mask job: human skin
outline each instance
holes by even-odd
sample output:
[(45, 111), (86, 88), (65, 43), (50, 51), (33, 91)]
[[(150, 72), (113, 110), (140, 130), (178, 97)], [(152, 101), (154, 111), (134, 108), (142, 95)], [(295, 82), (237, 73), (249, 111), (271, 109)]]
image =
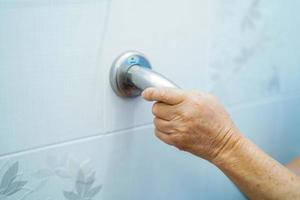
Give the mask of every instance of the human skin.
[(289, 169), (298, 175), (300, 175), (300, 158), (298, 158), (294, 160), (286, 165), (288, 169)]
[(300, 179), (297, 175), (281, 164), (272, 158), (244, 136), (236, 126), (222, 105), (214, 96), (205, 93), (184, 91), (179, 89), (169, 88), (148, 88), (142, 94), (143, 98), (149, 101), (155, 101), (152, 110), (154, 117), (155, 133), (157, 137), (167, 144), (172, 145), (181, 150), (189, 152), (212, 163), (221, 170), (252, 200), (289, 200), (300, 199)]

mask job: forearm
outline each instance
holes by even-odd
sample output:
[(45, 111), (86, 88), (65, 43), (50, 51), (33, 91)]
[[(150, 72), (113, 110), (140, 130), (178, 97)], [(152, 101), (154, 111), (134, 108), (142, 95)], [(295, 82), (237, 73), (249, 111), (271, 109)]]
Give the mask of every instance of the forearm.
[(224, 108), (216, 98), (208, 94), (195, 92), (186, 92), (178, 89), (170, 88), (148, 88), (142, 94), (145, 99), (149, 101), (157, 101), (153, 106), (152, 111), (155, 116), (154, 120), (156, 136), (167, 144), (175, 146), (179, 149), (192, 153), (202, 158), (209, 160), (217, 166), (249, 197), (253, 200), (287, 200), (300, 199), (300, 181), (298, 177), (283, 166), (274, 160), (243, 136), (236, 129), (230, 117)]
[(214, 162), (215, 165), (219, 168), (252, 200), (287, 200), (300, 199), (300, 180), (298, 176), (291, 172), (285, 167), (270, 157), (250, 141), (243, 137), (237, 141), (226, 151), (221, 152)]

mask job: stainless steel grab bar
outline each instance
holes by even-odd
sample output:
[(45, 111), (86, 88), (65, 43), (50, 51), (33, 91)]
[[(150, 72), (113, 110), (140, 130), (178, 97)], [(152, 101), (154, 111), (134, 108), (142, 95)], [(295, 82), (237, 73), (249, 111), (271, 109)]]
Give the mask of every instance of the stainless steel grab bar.
[(126, 52), (117, 58), (113, 64), (110, 71), (110, 82), (113, 89), (117, 95), (124, 97), (134, 97), (139, 96), (141, 92), (145, 89), (149, 87), (167, 87), (178, 88), (178, 86), (174, 83), (162, 75), (152, 70), (150, 63), (146, 57), (142, 54), (138, 52), (134, 51)]
[(177, 86), (172, 82), (162, 75), (150, 69), (141, 67), (142, 66), (135, 65), (131, 67), (130, 67), (127, 73), (128, 77), (128, 80), (134, 85), (140, 89), (143, 90), (149, 87), (171, 87), (176, 88)]

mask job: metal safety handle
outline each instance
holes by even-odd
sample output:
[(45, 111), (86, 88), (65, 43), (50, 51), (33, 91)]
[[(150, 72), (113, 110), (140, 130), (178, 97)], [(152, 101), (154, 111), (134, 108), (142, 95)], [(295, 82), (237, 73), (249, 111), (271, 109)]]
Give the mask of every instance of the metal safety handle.
[(152, 70), (150, 63), (146, 57), (142, 54), (134, 51), (130, 51), (123, 54), (116, 59), (111, 68), (110, 75), (110, 82), (113, 89), (117, 95), (125, 97), (135, 97), (140, 95), (143, 90), (149, 87), (166, 87), (179, 88), (177, 85), (162, 75)]

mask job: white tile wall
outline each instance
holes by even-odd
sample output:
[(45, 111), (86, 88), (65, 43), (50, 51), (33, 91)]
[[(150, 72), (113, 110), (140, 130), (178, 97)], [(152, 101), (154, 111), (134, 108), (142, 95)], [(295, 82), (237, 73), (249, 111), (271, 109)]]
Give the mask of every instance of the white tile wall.
[(114, 94), (110, 87), (108, 77), (110, 67), (114, 59), (121, 53), (125, 51), (134, 49), (142, 52), (148, 56), (153, 65), (153, 69), (165, 75), (176, 82), (180, 86), (184, 88), (201, 88), (205, 89), (209, 41), (207, 39), (211, 31), (211, 27), (213, 18), (212, 5), (211, 1), (201, 0), (190, 0), (186, 2), (169, 0), (163, 1), (157, 0), (149, 1), (129, 0), (125, 1), (121, 0), (117, 0), (112, 2), (109, 25), (104, 45), (104, 57), (101, 64), (104, 70), (103, 77), (104, 83), (104, 93), (105, 103), (104, 110), (106, 131), (112, 131), (135, 126), (152, 122), (150, 108), (148, 104), (138, 98), (133, 100), (121, 99)]
[[(237, 124), (246, 135), (275, 158), (284, 163), (299, 155), (300, 109), (299, 25), (298, 11), (300, 4), (294, 1), (228, 0), (147, 1), (135, 0), (73, 0), (24, 0), (0, 0), (0, 180), (20, 174), (15, 181), (21, 181), (19, 188), (9, 188), (14, 191), (7, 199), (44, 199), (48, 200), (67, 199), (76, 199), (76, 194), (87, 190), (92, 199), (114, 200), (119, 199), (137, 200), (168, 199), (245, 199), (242, 195), (222, 173), (209, 163), (186, 153), (181, 152), (158, 141), (153, 135), (151, 105), (138, 98), (129, 100), (119, 98), (112, 92), (108, 80), (109, 67), (116, 56), (127, 50), (139, 50), (148, 56), (155, 69), (176, 82), (184, 89), (208, 90), (218, 95), (224, 102)], [(82, 185), (75, 182), (88, 178), (90, 184)]]
[[(88, 186), (92, 189), (101, 185), (101, 190), (93, 196), (93, 199), (98, 199), (113, 200), (120, 199), (133, 200), (144, 199), (148, 200), (155, 199), (164, 199), (171, 198), (176, 200), (188, 198), (189, 199), (212, 199), (224, 197), (224, 199), (238, 198), (242, 196), (228, 179), (209, 163), (185, 153), (179, 152), (174, 148), (167, 146), (155, 138), (153, 134), (153, 129), (150, 125), (145, 127), (133, 130), (120, 132), (106, 136), (100, 136), (92, 138), (86, 140), (24, 153), (11, 157), (7, 157), (0, 161), (1, 170), (0, 179), (3, 180), (4, 174), (10, 174), (9, 171), (18, 163), (17, 173), (23, 175), (14, 181), (27, 181), (23, 188), (30, 188), (32, 191), (22, 190), (14, 193), (8, 199), (18, 199), (26, 195), (26, 199), (76, 199), (75, 197), (69, 197), (63, 192), (68, 191), (74, 191), (74, 196), (81, 191), (89, 191)], [(93, 184), (87, 184), (80, 187), (77, 183), (78, 180), (86, 180), (86, 177), (91, 177), (94, 172)], [(209, 192), (215, 189), (224, 190), (223, 193)], [(88, 192), (82, 197), (87, 197)]]
[(300, 44), (298, 40), (300, 20), (298, 13), (299, 4), (292, 1), (279, 2), (281, 1), (271, 2), (258, 0), (240, 1), (217, 1), (217, 17), (212, 44), (209, 68), (209, 82), (210, 90), (222, 98), (227, 105), (231, 105), (254, 101), (275, 95), (299, 91), (299, 79), (300, 75), (299, 62), (300, 57), (299, 48)]
[(300, 125), (300, 95), (295, 95), (287, 96), (283, 99), (279, 96), (265, 99), (257, 102), (253, 102), (229, 109), (230, 112), (234, 120), (245, 135), (253, 141), (259, 146), (281, 162), (286, 163), (300, 155), (300, 149), (298, 148), (300, 139), (299, 135), (300, 131), (299, 123)]
[[(76, 181), (82, 177), (89, 177), (95, 172), (95, 179), (91, 189), (101, 184), (101, 189), (93, 198), (106, 200), (125, 199), (131, 200), (146, 199), (164, 199), (169, 198), (176, 199), (244, 199), (242, 194), (235, 187), (221, 172), (210, 163), (166, 145), (158, 140), (154, 135), (152, 125), (142, 127), (124, 131), (120, 131), (104, 136), (97, 136), (19, 153), (0, 158), (0, 165), (1, 169), (0, 180), (17, 161), (19, 166), (18, 173), (22, 175), (19, 180), (28, 181), (24, 187), (32, 188), (32, 192), (22, 190), (9, 197), (15, 199), (27, 194), (27, 199), (45, 198), (50, 199), (69, 199), (64, 196), (64, 191), (72, 191), (77, 193), (81, 190), (75, 188)], [(298, 148), (299, 138), (297, 134), (300, 130), (298, 126), (300, 117), (300, 96), (289, 98), (285, 100), (274, 99), (229, 110), (234, 119), (245, 134), (262, 148), (280, 161), (285, 162), (300, 153)], [(79, 172), (83, 174), (80, 177)]]
[(103, 81), (101, 77), (102, 69), (99, 64), (102, 54), (103, 33), (105, 32), (109, 1), (102, 0), (94, 1), (69, 2), (61, 3), (53, 1), (14, 1), (0, 1), (0, 108), (0, 141), (6, 141), (0, 144), (0, 154), (8, 153), (43, 145), (60, 142), (66, 140), (97, 134), (103, 132)]

